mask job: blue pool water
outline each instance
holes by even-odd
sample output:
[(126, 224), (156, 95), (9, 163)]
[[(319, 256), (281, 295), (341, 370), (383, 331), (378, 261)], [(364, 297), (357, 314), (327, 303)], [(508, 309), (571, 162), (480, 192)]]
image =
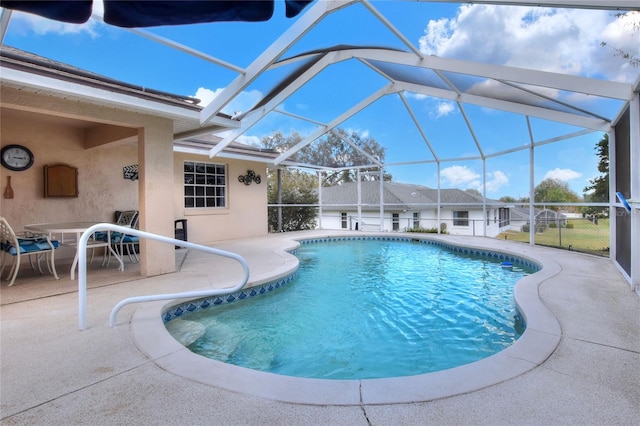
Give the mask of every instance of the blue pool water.
[(334, 241), (323, 243), (302, 245), (298, 252), (300, 267), (296, 277), (291, 283), (270, 293), (194, 312), (185, 312), (182, 316), (167, 323), (167, 329), (193, 352), (220, 361), (263, 371), (299, 377), (333, 379), (359, 379), (407, 376), (447, 369), (479, 360), (502, 350), (514, 343), (524, 330), (513, 301), (513, 287), (520, 278), (532, 272), (516, 267), (504, 267), (499, 260), (459, 254), (433, 245), (394, 241)]

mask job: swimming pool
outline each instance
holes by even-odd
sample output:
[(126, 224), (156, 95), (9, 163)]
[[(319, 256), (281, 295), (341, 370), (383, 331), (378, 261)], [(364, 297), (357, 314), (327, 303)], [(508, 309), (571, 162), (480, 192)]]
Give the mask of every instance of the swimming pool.
[[(176, 338), (195, 352), (221, 361), (259, 370), (292, 376), (331, 379), (361, 379), (415, 375), (446, 369), (473, 362), (502, 350), (515, 342), (523, 330), (513, 300), (513, 287), (516, 281), (537, 269), (535, 264), (501, 253), (446, 246), (427, 240), (381, 237), (313, 240), (305, 242), (297, 253), (301, 261), (298, 279), (290, 278), (224, 298), (191, 302), (165, 314), (167, 327)], [(270, 287), (279, 291), (240, 303), (230, 303), (267, 292)], [(362, 327), (356, 329), (345, 326), (354, 324)], [(508, 263), (516, 267), (503, 267)]]

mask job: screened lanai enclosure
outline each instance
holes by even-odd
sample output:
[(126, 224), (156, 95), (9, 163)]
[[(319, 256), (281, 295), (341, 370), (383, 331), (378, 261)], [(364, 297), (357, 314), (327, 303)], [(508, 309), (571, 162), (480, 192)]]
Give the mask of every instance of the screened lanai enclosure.
[[(174, 126), (174, 150), (216, 157), (235, 142), (264, 147), (273, 134), (296, 135), (295, 143), (278, 147), (266, 161), (270, 169), (301, 169), (318, 175), (318, 226), (328, 226), (327, 212), (334, 211), (341, 227), (362, 230), (364, 224), (387, 231), (409, 229), (427, 218), (415, 212), (433, 210), (428, 226), (441, 233), (473, 222), (473, 235), (487, 236), (493, 223), (503, 228), (520, 219), (530, 244), (535, 244), (542, 220), (566, 230), (567, 216), (559, 217), (559, 210), (575, 212), (586, 206), (604, 209), (608, 236), (607, 253), (636, 291), (640, 291), (640, 71), (637, 50), (638, 0), (446, 1), (373, 1), (147, 2), (146, 7), (133, 7), (137, 2), (101, 1), (65, 2), (65, 9), (48, 8), (46, 2), (2, 1), (2, 44), (63, 61), (84, 69), (83, 55), (94, 55), (103, 43), (116, 43), (123, 50), (119, 57), (105, 59), (116, 64), (109, 77), (173, 93), (191, 93), (194, 104), (200, 104), (197, 122)], [(630, 19), (636, 23), (628, 31), (636, 45), (584, 47), (581, 34), (569, 35), (567, 42), (557, 43), (545, 31), (531, 32), (521, 41), (492, 39), (504, 11), (527, 10), (520, 18), (522, 28), (547, 20), (609, 21), (609, 28)], [(545, 179), (565, 176), (587, 151), (592, 176), (584, 176), (577, 192), (598, 174), (595, 146), (606, 134), (608, 138), (608, 200), (596, 202), (577, 200), (571, 202), (535, 201), (534, 190)], [(34, 46), (25, 40), (19, 18), (27, 13), (86, 27), (90, 43), (63, 47), (64, 37), (52, 34), (50, 46)], [(322, 184), (323, 176), (347, 170), (355, 177), (352, 201), (332, 198)], [(340, 139), (341, 146), (359, 154), (345, 159), (343, 148), (319, 155), (329, 137)], [(420, 19), (436, 6), (452, 10), (457, 19)], [(406, 191), (407, 199), (402, 199), (400, 186), (385, 188), (385, 173), (395, 182), (421, 187)], [(2, 79), (29, 86), (40, 83), (20, 80), (20, 76), (3, 71)], [(128, 40), (144, 39), (145, 51), (130, 52)], [(361, 141), (372, 137), (382, 148), (377, 154), (367, 149)], [(475, 198), (463, 198), (452, 190), (475, 189)], [(474, 15), (479, 19), (464, 33), (459, 28)], [(165, 68), (173, 78), (157, 79), (155, 69)], [(535, 62), (541, 48), (549, 62)], [(102, 28), (108, 36), (95, 37), (96, 28)], [(516, 202), (498, 201), (506, 193)], [(399, 222), (407, 212), (406, 225)]]

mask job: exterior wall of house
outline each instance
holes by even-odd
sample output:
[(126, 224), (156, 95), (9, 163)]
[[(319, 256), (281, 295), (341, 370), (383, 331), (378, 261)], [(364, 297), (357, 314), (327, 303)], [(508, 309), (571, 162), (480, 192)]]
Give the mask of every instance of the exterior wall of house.
[[(235, 160), (217, 159), (169, 152), (169, 167), (165, 165), (167, 158), (166, 148), (167, 139), (171, 150), (171, 124), (166, 126), (163, 120), (143, 117), (140, 122), (150, 124), (139, 135), (147, 146), (146, 162), (139, 161), (139, 144), (136, 137), (113, 143), (99, 144), (87, 149), (87, 129), (40, 116), (14, 115), (6, 113), (3, 117), (0, 135), (0, 145), (20, 144), (29, 148), (35, 156), (34, 165), (26, 171), (16, 172), (0, 167), (0, 192), (4, 192), (9, 175), (14, 193), (14, 199), (4, 199), (0, 194), (0, 215), (5, 217), (16, 231), (22, 231), (24, 224), (50, 222), (95, 221), (113, 222), (116, 210), (141, 210), (140, 229), (173, 237), (174, 219), (187, 219), (189, 241), (205, 243), (234, 238), (267, 235), (267, 204), (266, 165), (259, 163)], [(208, 212), (185, 209), (182, 197), (183, 186), (182, 163), (187, 158), (205, 162), (219, 162), (227, 164), (228, 195), (226, 208), (215, 212)], [(79, 194), (78, 198), (44, 198), (44, 166), (61, 163), (78, 168)], [(152, 242), (157, 246), (147, 247), (143, 241), (143, 251), (151, 254), (148, 259), (141, 258), (142, 275), (154, 275), (174, 271), (174, 246)], [(123, 177), (123, 167), (136, 164), (148, 171), (159, 170), (162, 175), (149, 176), (143, 186), (140, 180), (132, 181)], [(250, 169), (263, 177), (261, 184), (244, 185), (238, 181), (238, 176)], [(62, 246), (56, 253), (56, 259), (70, 259), (76, 254), (72, 246)], [(136, 116), (106, 108), (99, 115), (115, 124), (118, 114)], [(146, 205), (140, 207), (139, 200), (147, 199)], [(173, 168), (169, 175), (165, 174), (168, 168)], [(57, 109), (62, 110), (61, 100)]]
[[(4, 216), (17, 232), (22, 230), (25, 224), (49, 222), (98, 221), (110, 222), (114, 220), (114, 210), (138, 209), (138, 182), (123, 179), (122, 167), (137, 163), (137, 148), (135, 144), (105, 145), (85, 150), (83, 146), (84, 130), (55, 124), (49, 122), (12, 118), (11, 120), (3, 119), (0, 131), (0, 139), (2, 146), (13, 144), (24, 145), (33, 152), (35, 159), (33, 166), (25, 171), (15, 172), (0, 166), (1, 188), (3, 193), (7, 183), (7, 176), (11, 176), (11, 184), (14, 191), (14, 199), (1, 199), (0, 215)], [(44, 165), (65, 164), (78, 168), (78, 186), (79, 196), (75, 198), (44, 198)], [(56, 257), (73, 257), (75, 252), (70, 246), (56, 251)]]
[[(484, 215), (481, 209), (471, 209), (467, 207), (450, 208), (446, 207), (441, 210), (440, 224), (446, 224), (446, 233), (454, 235), (484, 236)], [(357, 221), (357, 210), (351, 210), (331, 211), (323, 210), (322, 229), (342, 229), (341, 212), (347, 212), (347, 229), (355, 230), (355, 225)], [(393, 231), (393, 214), (398, 213), (398, 230), (402, 231), (413, 227), (414, 218), (413, 211), (385, 211), (383, 231), (388, 232)], [(362, 211), (362, 224), (357, 228), (364, 231), (371, 231), (380, 230), (379, 211)], [(486, 228), (488, 237), (495, 237), (502, 231), (508, 229), (508, 225), (501, 229), (496, 209), (490, 209), (488, 214), (489, 222)], [(420, 211), (420, 228), (435, 228), (439, 227), (435, 209)], [(467, 226), (454, 225), (453, 210), (469, 211)], [(494, 222), (494, 210), (497, 214)]]
[[(261, 163), (219, 158), (210, 158), (192, 154), (175, 153), (174, 160), (174, 173), (175, 189), (174, 216), (178, 219), (187, 219), (189, 241), (197, 243), (208, 243), (237, 238), (247, 238), (267, 235), (268, 231), (267, 200), (267, 174), (266, 165)], [(194, 161), (206, 163), (225, 164), (227, 168), (227, 206), (222, 208), (185, 208), (183, 192), (183, 169), (185, 161)], [(263, 178), (260, 184), (253, 183), (246, 185), (238, 181), (238, 176), (246, 174), (248, 170), (252, 170)]]

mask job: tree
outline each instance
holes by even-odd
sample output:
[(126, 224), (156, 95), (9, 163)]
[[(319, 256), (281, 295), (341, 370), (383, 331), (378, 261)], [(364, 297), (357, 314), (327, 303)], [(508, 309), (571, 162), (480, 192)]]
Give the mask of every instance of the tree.
[(478, 190), (474, 188), (469, 188), (464, 191), (475, 196), (480, 197), (478, 198), (483, 198), (482, 193)]
[[(318, 139), (291, 156), (290, 160), (303, 164), (344, 169), (335, 171), (328, 171), (323, 179), (323, 186), (330, 186), (342, 183), (356, 181), (356, 167), (374, 163), (374, 158), (384, 163), (386, 149), (373, 138), (360, 136), (357, 132), (351, 132), (341, 129), (334, 129), (326, 134), (322, 139)], [(263, 147), (283, 153), (303, 140), (303, 136), (295, 132), (288, 136), (284, 136), (280, 131), (262, 140)], [(363, 174), (362, 179), (367, 180), (379, 180), (378, 174)], [(360, 168), (361, 172), (375, 172), (379, 170), (376, 166), (367, 168)], [(383, 176), (385, 181), (392, 181), (392, 176), (385, 172)]]
[[(608, 134), (605, 134), (601, 140), (596, 144), (595, 148), (597, 156), (599, 157), (598, 170), (602, 174), (589, 181), (591, 185), (584, 188), (584, 195), (585, 201), (596, 202), (609, 202), (609, 139)], [(584, 209), (585, 214), (596, 215), (602, 215), (607, 208), (597, 207), (588, 207)]]
[(504, 196), (500, 198), (499, 197), (499, 201), (506, 203), (516, 203), (518, 200), (515, 198), (511, 196)]
[[(628, 12), (621, 12), (616, 14), (616, 18), (627, 20), (626, 24), (631, 28), (631, 32), (634, 33), (640, 29), (640, 11), (630, 11)], [(640, 67), (640, 57), (636, 56), (628, 50), (618, 47), (614, 47), (614, 56), (619, 56), (629, 61), (630, 64), (634, 67)], [(609, 45), (604, 40), (600, 43), (603, 47)]]
[[(580, 199), (578, 195), (570, 189), (567, 183), (561, 180), (548, 178), (544, 180), (534, 188), (534, 201), (537, 203), (561, 203), (568, 202), (566, 203), (578, 202)], [(551, 208), (555, 210), (558, 208)]]
[[(317, 204), (318, 200), (317, 194), (315, 190), (317, 186), (317, 177), (313, 174), (293, 169), (281, 169), (282, 193), (282, 204)], [(316, 225), (316, 208), (311, 206), (293, 206), (291, 207), (282, 207), (282, 231), (286, 232), (290, 231), (314, 229)], [(278, 204), (278, 195), (277, 170), (268, 169), (268, 204)], [(268, 209), (268, 218), (269, 232), (278, 232), (278, 207), (272, 207)]]
[[(290, 160), (309, 165), (317, 165), (333, 168), (346, 168), (372, 164), (376, 158), (383, 163), (386, 149), (372, 138), (362, 137), (355, 132), (350, 133), (341, 129), (334, 129), (322, 139), (316, 141), (292, 155)], [(316, 175), (298, 170), (286, 168), (281, 170), (282, 184), (282, 204), (317, 204), (318, 200), (316, 189), (318, 185)], [(269, 208), (269, 232), (278, 232), (278, 211), (282, 211), (282, 231), (313, 229), (316, 225), (316, 208), (311, 206)], [(283, 153), (303, 141), (303, 136), (296, 132), (286, 136), (279, 132), (262, 139), (262, 147)], [(323, 176), (322, 185), (327, 186), (354, 181), (357, 175), (353, 168), (335, 171), (328, 170)], [(268, 204), (278, 204), (277, 170), (268, 168)], [(362, 175), (364, 180), (378, 180), (380, 175), (376, 174)], [(393, 179), (390, 174), (384, 172), (383, 179), (388, 180)], [(360, 169), (364, 171), (378, 171), (377, 167)]]

